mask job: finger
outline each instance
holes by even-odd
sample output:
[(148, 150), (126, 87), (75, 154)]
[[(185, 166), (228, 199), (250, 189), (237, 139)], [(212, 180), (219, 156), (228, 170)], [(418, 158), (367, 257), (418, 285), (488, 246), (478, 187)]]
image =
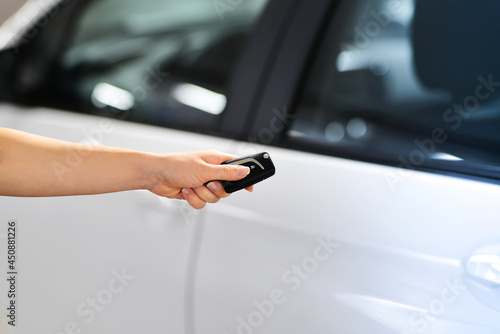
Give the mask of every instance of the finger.
[(221, 183), (217, 181), (210, 181), (206, 186), (211, 192), (220, 198), (225, 198), (229, 196), (231, 194), (226, 193)]
[(210, 169), (209, 171), (208, 180), (221, 180), (234, 181), (239, 180), (247, 176), (250, 172), (250, 168), (246, 166), (232, 165), (209, 165)]
[(227, 161), (236, 159), (238, 157), (237, 156), (220, 152), (218, 151), (211, 150), (209, 151), (203, 151), (201, 152), (201, 156), (203, 160), (210, 164), (216, 165), (220, 165), (222, 163)]
[(197, 209), (201, 209), (205, 207), (206, 203), (206, 202), (199, 198), (198, 196), (192, 189), (184, 188), (182, 191), (184, 198), (193, 208)]
[(253, 185), (246, 188), (245, 189), (249, 192), (253, 192), (254, 190), (254, 186)]
[(208, 203), (217, 203), (220, 199), (220, 197), (213, 193), (210, 189), (205, 186), (201, 186), (199, 187), (193, 188), (194, 191), (199, 198), (204, 201)]

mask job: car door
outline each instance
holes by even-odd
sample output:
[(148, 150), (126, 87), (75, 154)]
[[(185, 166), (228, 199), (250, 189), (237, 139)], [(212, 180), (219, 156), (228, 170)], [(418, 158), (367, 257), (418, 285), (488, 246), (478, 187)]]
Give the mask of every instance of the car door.
[[(252, 101), (274, 43), (288, 12), (288, 5), (278, 0), (267, 6), (267, 1), (238, 4), (214, 3), (199, 1), (127, 2), (110, 0), (106, 1), (50, 3), (32, 24), (29, 34), (18, 37), (3, 50), (2, 83), (0, 122), (2, 126), (69, 141), (122, 147), (153, 152), (177, 152), (208, 149), (229, 150), (233, 143), (234, 129), (246, 120), (235, 115), (251, 105), (240, 106), (240, 101)], [(0, 299), (6, 316), (11, 301), (15, 301), (17, 322), (4, 328), (13, 333), (43, 332), (48, 333), (177, 333), (192, 333), (192, 286), (197, 246), (206, 211), (196, 211), (183, 202), (159, 198), (145, 191), (135, 191), (114, 194), (52, 198), (22, 198), (4, 197), (0, 200), (2, 260), (9, 254), (9, 228), (16, 227), (16, 294), (9, 297), (10, 284), (3, 279)], [(82, 154), (52, 163), (55, 171), (64, 183), (64, 175), (77, 168), (86, 155)], [(34, 6), (28, 7), (11, 22), (23, 21)], [(222, 118), (237, 120), (220, 125)]]
[[(276, 62), (264, 87), (252, 128), (245, 142), (234, 142), (234, 153), (268, 151), (275, 161), (277, 172), (273, 178), (259, 185), (253, 194), (239, 194), (207, 210), (198, 251), (194, 298), (196, 333), (496, 333), (499, 329), (498, 267), (499, 245), (498, 203), (500, 192), (498, 184), (497, 127), (495, 65), (489, 58), (492, 53), (480, 53), (491, 44), (474, 49), (475, 61), (465, 60), (459, 46), (478, 40), (493, 41), (496, 24), (491, 15), (493, 3), (479, 5), (471, 1), (362, 1), (301, 2), (286, 34)], [(474, 76), (460, 75), (466, 67), (489, 64)], [(450, 71), (448, 63), (459, 64), (462, 72)], [(455, 87), (469, 85), (465, 94)], [(466, 29), (460, 25), (465, 20), (471, 22)], [(480, 30), (484, 23), (491, 30)]]

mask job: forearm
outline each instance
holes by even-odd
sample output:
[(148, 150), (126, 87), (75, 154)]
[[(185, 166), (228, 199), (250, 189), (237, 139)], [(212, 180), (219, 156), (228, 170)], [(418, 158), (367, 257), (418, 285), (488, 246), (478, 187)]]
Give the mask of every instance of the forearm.
[(12, 130), (0, 128), (0, 194), (11, 196), (54, 196), (95, 194), (137, 189), (145, 189), (149, 187), (151, 182), (150, 167), (156, 158), (153, 154), (116, 148), (70, 143), (24, 133)]
[[(250, 168), (245, 166), (221, 165), (221, 163), (236, 158), (234, 156), (214, 151), (204, 151), (169, 154), (156, 154), (103, 146), (95, 146), (66, 142), (7, 129), (0, 128), (0, 195), (9, 196), (56, 196), (97, 194), (139, 189), (146, 189), (160, 196), (185, 200), (195, 208), (203, 208), (206, 203), (215, 203), (221, 198), (228, 196), (220, 183), (213, 180), (240, 180), (249, 174)], [(246, 189), (252, 191), (252, 186)]]

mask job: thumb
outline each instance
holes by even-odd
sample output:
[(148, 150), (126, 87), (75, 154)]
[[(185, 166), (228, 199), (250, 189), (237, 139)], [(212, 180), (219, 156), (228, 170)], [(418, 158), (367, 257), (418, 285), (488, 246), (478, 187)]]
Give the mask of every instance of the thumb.
[(247, 176), (250, 172), (250, 168), (245, 166), (235, 165), (213, 165), (211, 168), (211, 173), (209, 177), (210, 180), (217, 180), (234, 181), (239, 180)]

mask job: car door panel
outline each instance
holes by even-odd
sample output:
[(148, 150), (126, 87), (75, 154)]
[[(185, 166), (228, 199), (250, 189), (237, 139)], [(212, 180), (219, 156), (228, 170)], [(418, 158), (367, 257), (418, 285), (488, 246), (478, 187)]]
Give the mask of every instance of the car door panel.
[[(318, 127), (318, 137), (294, 127), (299, 117), (308, 117), (314, 125), (337, 121), (333, 112), (337, 108), (352, 118), (342, 98), (349, 99), (350, 90), (340, 91), (337, 104), (320, 110), (321, 98), (313, 94), (325, 91), (325, 100), (335, 93), (329, 85), (307, 87), (312, 53), (322, 49), (310, 42), (326, 37), (309, 29), (300, 31), (311, 11), (298, 10), (268, 82), (247, 140), (271, 145), (256, 146), (254, 151), (269, 151), (278, 169), (275, 176), (261, 185), (252, 196), (233, 196), (216, 208), (209, 208), (204, 229), (206, 237), (201, 245), (196, 284), (197, 307), (195, 318), (201, 332), (254, 333), (365, 333), (495, 333), (500, 327), (497, 311), (500, 304), (496, 285), (472, 280), (467, 264), (472, 254), (498, 242), (500, 231), (497, 221), (497, 204), (500, 192), (496, 181), (480, 177), (473, 180), (458, 173), (447, 173), (448, 169), (424, 168), (419, 165), (397, 169), (400, 140), (416, 140), (406, 127), (401, 130), (409, 136), (382, 141), (375, 135), (367, 136), (366, 147), (357, 143), (345, 149), (334, 140), (328, 141), (325, 128)], [(363, 21), (357, 26), (346, 25), (345, 17), (366, 15), (371, 26), (381, 23), (373, 17), (390, 2), (359, 1), (355, 3), (332, 1), (332, 5), (342, 4), (360, 11), (343, 16), (332, 10), (325, 19), (333, 20), (332, 32), (345, 30), (347, 36), (356, 37), (356, 29), (366, 28)], [(330, 238), (339, 246), (325, 262), (310, 260), (319, 242)], [(310, 265), (310, 273), (296, 290), (292, 290), (294, 265)], [(276, 288), (286, 295), (267, 309), (262, 306)], [(365, 44), (351, 54), (362, 55), (376, 45), (378, 33)], [(384, 100), (361, 108), (364, 117), (384, 106)], [(327, 53), (315, 55), (333, 68), (338, 67), (338, 60)], [(345, 51), (341, 43), (350, 39), (332, 38), (330, 48), (336, 52)], [(392, 124), (385, 132), (399, 128), (388, 111), (382, 118)], [(394, 24), (391, 28), (409, 27), (411, 11), (407, 11), (402, 24)], [(232, 218), (241, 228), (229, 228), (219, 216)], [(240, 143), (233, 152), (246, 152), (246, 147), (253, 145)], [(439, 116), (454, 103), (445, 99), (445, 107), (433, 116)], [(311, 103), (297, 116), (297, 104), (304, 103)], [(426, 103), (443, 100), (442, 96), (429, 96)], [(494, 264), (488, 273), (495, 281), (497, 269)], [(412, 1), (399, 1), (403, 8), (411, 9)], [(385, 79), (400, 75), (392, 67)], [(338, 87), (353, 85), (339, 77)], [(370, 12), (369, 4), (378, 4), (377, 12)], [(304, 46), (310, 52), (297, 52), (297, 45)], [(406, 110), (394, 108), (397, 116), (403, 115)], [(405, 66), (412, 68), (411, 59), (404, 58)], [(388, 31), (388, 40), (394, 41), (398, 39)], [(248, 255), (252, 245), (258, 254)], [(216, 305), (209, 302), (216, 298), (221, 301)], [(278, 119), (282, 121), (280, 128), (275, 126)], [(356, 89), (363, 84), (353, 81)], [(308, 88), (312, 94), (302, 96)], [(327, 69), (312, 68), (321, 73)]]
[[(0, 203), (3, 230), (9, 219), (15, 219), (19, 227), (19, 294), (20, 316), (33, 321), (19, 321), (19, 331), (23, 333), (38, 331), (53, 333), (63, 331), (67, 323), (74, 323), (84, 331), (95, 332), (105, 331), (126, 333), (149, 332), (183, 332), (185, 325), (185, 296), (192, 268), (190, 260), (193, 236), (203, 215), (181, 201), (164, 199), (145, 191), (132, 191), (105, 195), (44, 198), (24, 198), (4, 197)], [(90, 142), (158, 152), (184, 151), (219, 146), (217, 138), (212, 142), (205, 137), (121, 121), (39, 108), (29, 110), (2, 104), (0, 116), (2, 126), (74, 142)], [(123, 269), (126, 277), (132, 277), (122, 289), (114, 280), (115, 275), (121, 275)], [(107, 294), (109, 284), (113, 284), (120, 293)], [(78, 168), (78, 160), (83, 157), (71, 157), (72, 168)], [(103, 302), (96, 306), (88, 298)]]
[[(480, 245), (499, 238), (500, 232), (495, 214), (500, 191), (496, 185), (415, 171), (397, 190), (392, 190), (384, 176), (394, 168), (264, 146), (257, 149), (271, 152), (277, 168), (277, 175), (256, 187), (255, 194), (236, 194), (216, 207), (208, 207), (199, 254), (195, 292), (195, 322), (199, 333), (223, 332), (232, 333), (242, 332), (275, 333), (297, 332), (320, 333), (328, 331), (339, 333), (370, 333), (417, 332), (439, 333), (450, 331), (462, 333), (496, 332), (500, 327), (495, 310), (480, 302), (466, 284), (469, 279), (463, 269), (463, 264), (469, 253)], [(330, 253), (316, 254), (317, 248), (330, 242), (339, 246)], [(283, 295), (272, 304), (266, 303), (277, 289)], [(476, 195), (467, 205), (460, 205), (471, 193)]]

